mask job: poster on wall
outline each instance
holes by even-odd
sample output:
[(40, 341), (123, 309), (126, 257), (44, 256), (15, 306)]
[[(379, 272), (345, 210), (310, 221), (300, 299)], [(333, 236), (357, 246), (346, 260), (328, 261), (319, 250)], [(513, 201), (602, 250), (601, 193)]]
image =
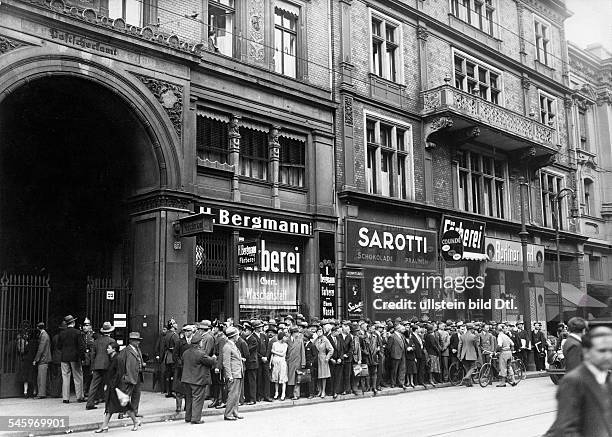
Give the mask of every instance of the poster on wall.
[[(522, 247), (520, 242), (487, 237), (486, 240), (486, 248), (488, 259), (487, 268), (502, 270), (517, 271), (522, 271)], [(543, 274), (544, 272), (544, 246), (541, 245), (527, 244), (527, 263), (529, 272)]]
[(437, 232), (433, 231), (346, 219), (345, 228), (346, 264), (369, 265), (379, 267), (424, 270), (436, 271), (437, 267), (438, 246)]
[(364, 305), (362, 285), (363, 279), (363, 272), (355, 270), (345, 270), (345, 285), (346, 317), (351, 320), (358, 320), (364, 315)]
[(442, 218), (441, 228), (440, 232), (444, 234), (450, 231), (454, 231), (459, 234), (463, 248), (461, 260), (473, 260), (480, 261), (488, 259), (485, 252), (485, 237), (486, 223), (478, 221), (454, 217), (446, 215)]
[(333, 234), (320, 233), (319, 238), (319, 278), (320, 300), (320, 312), (321, 318), (336, 318), (336, 281), (335, 258), (335, 239)]

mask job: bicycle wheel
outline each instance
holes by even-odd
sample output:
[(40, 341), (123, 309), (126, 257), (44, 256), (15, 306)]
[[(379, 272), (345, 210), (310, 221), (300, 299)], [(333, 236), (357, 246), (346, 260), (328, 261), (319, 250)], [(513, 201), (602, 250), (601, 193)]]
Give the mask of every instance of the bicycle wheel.
[(475, 368), (472, 374), (471, 379), (473, 384), (475, 384), (479, 383), (479, 376), (482, 366), (482, 362), (481, 364), (478, 360), (475, 365)]
[(463, 379), (464, 375), (464, 371), (463, 366), (459, 364), (461, 363), (455, 362), (449, 367), (449, 379), (452, 385), (456, 386), (460, 385)]
[(525, 374), (523, 371), (523, 367), (520, 365), (523, 364), (516, 361), (512, 361), (512, 368), (514, 372), (514, 382), (517, 384), (524, 378)]
[(490, 383), (492, 379), (492, 372), (491, 365), (487, 363), (488, 364), (484, 364), (480, 370), (479, 375), (479, 385), (484, 388), (488, 386)]

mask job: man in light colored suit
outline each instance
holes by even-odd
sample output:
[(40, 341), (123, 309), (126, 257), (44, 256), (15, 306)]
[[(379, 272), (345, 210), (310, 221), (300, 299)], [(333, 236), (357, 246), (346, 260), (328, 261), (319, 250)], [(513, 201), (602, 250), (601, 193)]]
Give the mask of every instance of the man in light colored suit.
[(605, 437), (612, 436), (612, 384), (609, 373), (612, 368), (612, 329), (608, 327), (596, 327), (582, 338), (582, 345), (584, 352), (584, 362), (563, 377), (560, 381), (557, 393), (558, 407), (557, 418), (545, 436), (550, 437), (572, 436), (591, 437)]
[(47, 373), (48, 363), (51, 362), (50, 337), (46, 331), (44, 322), (37, 323), (37, 328), (40, 332), (39, 346), (33, 362), (34, 366), (38, 365), (37, 383), (38, 389), (37, 393), (38, 393), (37, 399), (42, 399), (46, 398)]
[(229, 327), (226, 331), (226, 335), (228, 340), (223, 347), (223, 374), (229, 385), (229, 391), (224, 416), (224, 420), (232, 420), (244, 418), (238, 414), (238, 405), (244, 372), (244, 367), (242, 355), (235, 344), (239, 333), (237, 329), (233, 327)]
[(479, 358), (478, 351), (477, 337), (474, 332), (475, 328), (474, 324), (468, 323), (466, 326), (466, 332), (459, 337), (459, 340), (457, 356), (462, 363), (465, 370), (466, 374), (463, 380), (463, 384), (468, 387), (472, 386), (471, 376), (475, 369), (476, 362)]

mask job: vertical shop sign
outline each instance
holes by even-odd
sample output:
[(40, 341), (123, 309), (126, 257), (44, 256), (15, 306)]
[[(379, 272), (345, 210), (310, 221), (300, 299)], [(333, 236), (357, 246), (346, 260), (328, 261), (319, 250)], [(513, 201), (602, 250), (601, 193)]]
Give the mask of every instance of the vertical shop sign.
[(336, 318), (336, 283), (335, 260), (335, 243), (333, 234), (320, 233), (319, 238), (319, 276), (320, 298), (320, 313), (322, 318)]
[(362, 271), (358, 270), (345, 270), (345, 285), (346, 307), (346, 317), (351, 320), (359, 319), (364, 314), (363, 285), (364, 276)]

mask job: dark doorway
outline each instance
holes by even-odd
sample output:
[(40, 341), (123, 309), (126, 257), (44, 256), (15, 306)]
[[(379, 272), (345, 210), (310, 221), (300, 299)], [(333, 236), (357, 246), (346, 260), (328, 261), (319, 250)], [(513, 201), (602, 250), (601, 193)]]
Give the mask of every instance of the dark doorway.
[(197, 312), (196, 319), (200, 321), (203, 320), (225, 320), (226, 316), (224, 306), (226, 290), (228, 285), (226, 281), (215, 281), (197, 280)]
[(85, 317), (87, 278), (110, 278), (115, 283), (123, 285), (130, 280), (131, 268), (130, 223), (126, 201), (133, 195), (158, 185), (159, 173), (146, 133), (130, 108), (113, 92), (93, 82), (69, 76), (54, 76), (31, 81), (12, 92), (0, 104), (0, 271), (49, 275), (52, 290), (48, 324), (54, 328), (65, 314), (73, 314), (81, 320)]

